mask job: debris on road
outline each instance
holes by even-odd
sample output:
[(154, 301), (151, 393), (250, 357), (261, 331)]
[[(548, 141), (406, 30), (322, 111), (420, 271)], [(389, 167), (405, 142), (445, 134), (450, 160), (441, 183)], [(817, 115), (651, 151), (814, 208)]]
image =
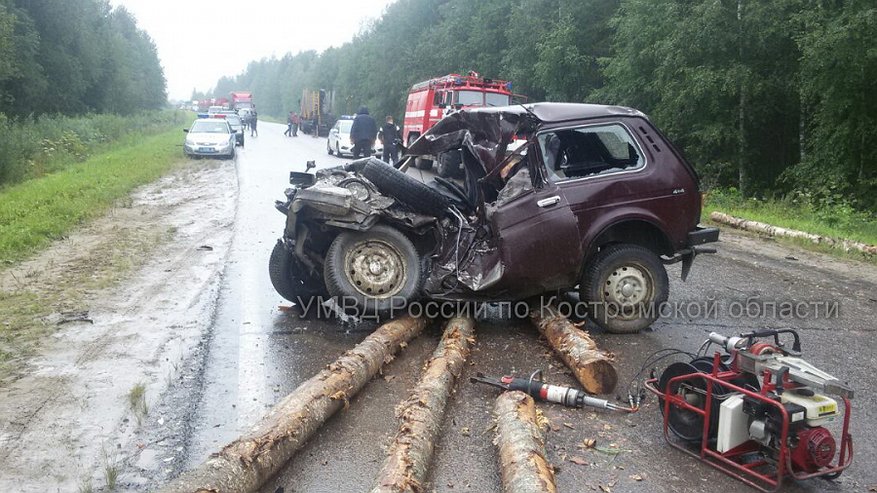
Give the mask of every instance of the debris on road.
[(441, 426), (449, 395), (460, 373), (474, 341), (474, 319), (466, 317), (459, 317), (448, 320), (442, 339), (429, 361), (425, 365), (419, 382), (408, 398), (397, 407), (397, 414), (401, 422), (398, 431), (389, 448), (386, 460), (372, 490), (375, 493), (422, 491), (424, 482)]
[(498, 449), (500, 470), (503, 487), (505, 493), (556, 492), (554, 471), (546, 456), (544, 438), (536, 422), (536, 410), (534, 400), (528, 395), (519, 391), (504, 392), (497, 398), (494, 409), (497, 424), (494, 442)]
[(407, 316), (387, 322), (357, 345), (283, 399), (247, 434), (227, 445), (219, 452), (212, 455), (197, 468), (185, 473), (158, 491), (165, 492), (230, 491), (247, 492), (256, 491), (265, 481), (278, 472), (319, 427), (379, 372), (381, 368), (408, 341), (419, 335), (427, 323), (426, 319)]
[[(542, 381), (542, 370), (537, 370), (531, 374), (529, 378), (518, 378), (508, 375), (498, 378), (487, 377), (480, 373), (469, 379), (473, 383), (483, 383), (506, 390), (516, 390), (521, 391), (540, 401), (557, 403), (568, 407), (581, 408), (586, 406), (617, 411), (630, 412), (636, 412), (637, 408), (616, 405), (607, 400), (593, 397), (578, 389), (574, 388), (548, 384)], [(570, 423), (562, 423), (568, 428), (575, 429)]]
[(594, 394), (606, 394), (612, 392), (617, 383), (617, 374), (613, 365), (614, 357), (610, 354), (599, 349), (595, 341), (583, 330), (579, 328), (552, 306), (543, 305), (531, 307), (530, 319), (560, 358), (573, 372), (576, 378), (587, 392)]

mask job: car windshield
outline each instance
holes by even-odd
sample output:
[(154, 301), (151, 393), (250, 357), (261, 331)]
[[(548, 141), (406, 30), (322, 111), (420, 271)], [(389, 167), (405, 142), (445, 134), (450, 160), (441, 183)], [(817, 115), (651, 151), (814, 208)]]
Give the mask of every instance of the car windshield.
[(194, 123), (190, 131), (193, 133), (228, 133), (228, 124), (223, 121), (219, 121), (199, 120)]
[(510, 103), (510, 96), (506, 94), (486, 92), (488, 93), (485, 93), (486, 103), (487, 106), (508, 106)]

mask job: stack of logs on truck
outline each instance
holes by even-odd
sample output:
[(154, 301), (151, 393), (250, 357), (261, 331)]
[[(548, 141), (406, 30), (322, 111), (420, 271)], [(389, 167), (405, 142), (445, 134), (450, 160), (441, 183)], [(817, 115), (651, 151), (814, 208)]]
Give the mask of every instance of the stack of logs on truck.
[(308, 89), (304, 89), (300, 103), (300, 113), (301, 120), (300, 129), (303, 133), (311, 135), (315, 137), (324, 137), (328, 136), (329, 130), (334, 124), (337, 119), (333, 112), (335, 91), (323, 89), (316, 90)]

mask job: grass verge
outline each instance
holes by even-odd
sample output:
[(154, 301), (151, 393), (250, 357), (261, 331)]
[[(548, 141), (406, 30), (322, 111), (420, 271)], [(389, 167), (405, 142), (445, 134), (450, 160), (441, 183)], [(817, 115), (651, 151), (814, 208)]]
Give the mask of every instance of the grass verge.
[(179, 144), (182, 138), (178, 129), (145, 138), (125, 138), (109, 150), (56, 173), (9, 187), (0, 192), (0, 262), (10, 263), (27, 257), (54, 240), (62, 238), (72, 228), (104, 213), (117, 200), (125, 196), (135, 187), (155, 180), (182, 160)]
[[(873, 245), (877, 244), (877, 216), (842, 206), (817, 209), (810, 205), (790, 200), (764, 199), (745, 199), (732, 190), (713, 190), (707, 194), (702, 213), (702, 222), (714, 224), (708, 217), (712, 212), (719, 211), (732, 215), (777, 226), (835, 238), (853, 240)], [(810, 250), (828, 253), (845, 258), (865, 259), (877, 264), (877, 260), (858, 253), (850, 253), (825, 245), (815, 244), (801, 239), (777, 238), (778, 241), (803, 247)]]

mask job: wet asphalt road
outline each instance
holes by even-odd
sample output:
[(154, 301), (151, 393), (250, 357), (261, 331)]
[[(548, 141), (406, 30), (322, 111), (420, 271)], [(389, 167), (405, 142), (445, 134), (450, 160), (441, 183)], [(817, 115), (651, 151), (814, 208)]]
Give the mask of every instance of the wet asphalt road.
[[(812, 480), (791, 487), (789, 491), (865, 491), (877, 486), (877, 471), (874, 467), (877, 437), (873, 375), (877, 367), (873, 338), (877, 311), (877, 270), (873, 266), (836, 261), (747, 236), (726, 235), (717, 255), (698, 257), (688, 283), (679, 282), (679, 266), (670, 266), (671, 301), (717, 301), (719, 316), (707, 318), (675, 317), (660, 319), (649, 332), (627, 336), (605, 334), (588, 325), (601, 347), (616, 353), (620, 392), (651, 352), (668, 346), (695, 352), (710, 331), (732, 334), (755, 328), (793, 327), (801, 331), (807, 359), (853, 385), (855, 389), (853, 432), (856, 455), (854, 466), (835, 482)], [(254, 423), (272, 405), (368, 334), (374, 325), (364, 324), (350, 331), (335, 322), (302, 320), (277, 308), (289, 304), (273, 291), (267, 274), (267, 259), (285, 220), (273, 207), (273, 200), (281, 198), (290, 170), (303, 170), (305, 161), (315, 159), (321, 168), (343, 162), (325, 153), (325, 139), (282, 137), (283, 125), (260, 123), (260, 137), (250, 138), (236, 161), (240, 187), (235, 229), (212, 329), (200, 401), (191, 403), (195, 408), (186, 467), (192, 467)], [(559, 491), (637, 491), (650, 492), (751, 491), (740, 483), (668, 447), (663, 440), (654, 398), (637, 414), (628, 416), (539, 405), (553, 425), (547, 436), (548, 458), (556, 467)], [(561, 363), (552, 356), (527, 320), (488, 317), (477, 322), (477, 342), (447, 412), (428, 487), (429, 491), (498, 491), (500, 486), (492, 440), (491, 411), (496, 392), (467, 382), (475, 371), (496, 375), (510, 373), (523, 375), (541, 367), (551, 383), (575, 384)], [(409, 345), (383, 372), (321, 429), (264, 491), (346, 492), (368, 490), (383, 461), (383, 448), (397, 430), (393, 410), (416, 382), (421, 366), (437, 343), (441, 328), (437, 323)], [(734, 318), (728, 311), (729, 304), (753, 296), (776, 301), (838, 301), (840, 318)], [(597, 449), (581, 449), (576, 445), (589, 438), (597, 439)]]

